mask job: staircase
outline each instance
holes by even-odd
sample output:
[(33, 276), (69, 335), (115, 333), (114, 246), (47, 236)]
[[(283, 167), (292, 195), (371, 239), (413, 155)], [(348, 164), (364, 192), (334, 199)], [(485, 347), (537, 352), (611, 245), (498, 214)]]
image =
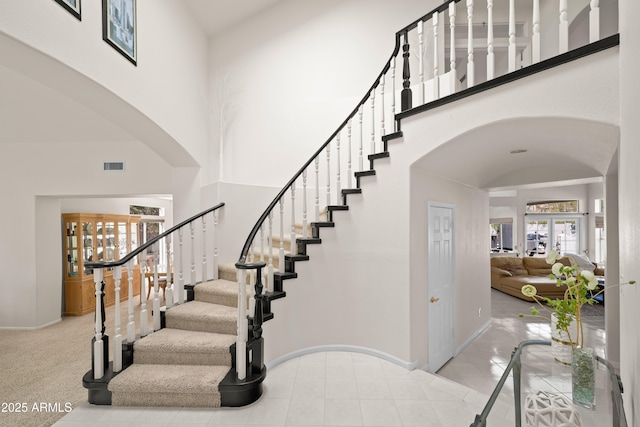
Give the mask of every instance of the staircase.
[(112, 380), (107, 387), (112, 394), (112, 404), (117, 406), (220, 407), (222, 403), (219, 386), (233, 365), (229, 349), (236, 341), (237, 283), (222, 279), (196, 285), (195, 300), (167, 309), (165, 319), (165, 328), (136, 341), (133, 347), (134, 351), (133, 364)]
[[(116, 262), (88, 263), (84, 265), (97, 271), (128, 265), (133, 271), (133, 259), (153, 245), (155, 257), (161, 240), (166, 244), (168, 260), (172, 249), (179, 254), (177, 273), (169, 282), (166, 309), (160, 307), (156, 287), (152, 304), (155, 332), (150, 334), (145, 330), (146, 302), (142, 304), (141, 336), (134, 336), (131, 298), (129, 302), (130, 321), (126, 340), (121, 336), (120, 325), (116, 323), (113, 363), (109, 362), (109, 342), (104, 329), (104, 310), (101, 306), (101, 275), (96, 274), (96, 331), (93, 343), (93, 368), (83, 379), (91, 403), (136, 406), (216, 407), (246, 405), (260, 398), (266, 373), (262, 324), (274, 317), (272, 302), (286, 296), (284, 281), (298, 277), (296, 263), (309, 261), (308, 246), (322, 244), (321, 229), (337, 226), (337, 212), (349, 210), (348, 196), (362, 193), (361, 183), (376, 174), (375, 161), (391, 157), (389, 142), (402, 140), (401, 119), (455, 101), (618, 44), (620, 38), (613, 36), (543, 61), (533, 56), (529, 67), (515, 69), (516, 45), (509, 49), (509, 71), (476, 85), (473, 80), (473, 62), (467, 64), (466, 88), (461, 88), (456, 72), (455, 7), (461, 0), (450, 0), (397, 33), (394, 51), (371, 87), (353, 111), (330, 137), (299, 170), (268, 205), (249, 233), (236, 263), (217, 265), (217, 245), (213, 245), (213, 280), (208, 280), (207, 238), (203, 237), (202, 280), (197, 280), (194, 223), (202, 218), (202, 233), (206, 230), (204, 217), (224, 204), (212, 208), (176, 226)], [(418, 35), (418, 52), (426, 51), (423, 30), (429, 24), (433, 25), (433, 46), (438, 46), (437, 17), (448, 13), (451, 20), (451, 49), (449, 53), (450, 71), (437, 74), (446, 67), (435, 67), (435, 78), (426, 81), (423, 71), (428, 58), (411, 58), (410, 41)], [(183, 241), (183, 231), (190, 227), (190, 258), (182, 255), (183, 246), (189, 246), (189, 238)], [(396, 65), (402, 69), (402, 89), (396, 92)], [(420, 69), (419, 81), (412, 83), (410, 69)], [(473, 2), (467, 2), (469, 19), (473, 17)], [(291, 209), (290, 214), (284, 215), (285, 198)], [(473, 43), (468, 43), (469, 58), (473, 58)], [(367, 148), (363, 148), (364, 135), (371, 140)], [(272, 232), (274, 222), (279, 222), (279, 233)], [(445, 51), (432, 62), (444, 61)], [(309, 194), (313, 200), (311, 208), (306, 205)], [(540, 43), (539, 37), (533, 37), (534, 47)], [(308, 183), (308, 175), (315, 176), (315, 182)], [(182, 295), (183, 289), (187, 291), (186, 303)], [(326, 170), (320, 167), (321, 160), (326, 163)], [(352, 162), (352, 150), (356, 153), (356, 160)], [(321, 202), (320, 190), (327, 198)], [(415, 92), (418, 105), (413, 105)], [(396, 99), (401, 106), (396, 112)]]

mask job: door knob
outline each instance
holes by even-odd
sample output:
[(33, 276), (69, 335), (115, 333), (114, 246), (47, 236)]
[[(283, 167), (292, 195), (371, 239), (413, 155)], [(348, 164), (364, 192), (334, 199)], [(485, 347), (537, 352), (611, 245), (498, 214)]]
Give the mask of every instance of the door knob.
[(438, 299), (440, 298), (435, 297), (431, 297), (430, 301), (432, 302), (430, 303), (434, 303), (440, 300)]

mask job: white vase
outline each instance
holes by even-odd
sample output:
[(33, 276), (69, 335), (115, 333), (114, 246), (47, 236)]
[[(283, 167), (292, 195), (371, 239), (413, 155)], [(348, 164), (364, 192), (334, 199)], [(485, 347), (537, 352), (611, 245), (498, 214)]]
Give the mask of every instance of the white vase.
[[(575, 345), (575, 342), (570, 341), (566, 332), (560, 331), (556, 328), (557, 321), (557, 317), (555, 313), (552, 313), (551, 318), (551, 348), (552, 354), (555, 360), (561, 363), (568, 365), (572, 365), (572, 350)], [(577, 328), (576, 323), (574, 320), (569, 327), (569, 332), (572, 340), (575, 340), (577, 336)]]

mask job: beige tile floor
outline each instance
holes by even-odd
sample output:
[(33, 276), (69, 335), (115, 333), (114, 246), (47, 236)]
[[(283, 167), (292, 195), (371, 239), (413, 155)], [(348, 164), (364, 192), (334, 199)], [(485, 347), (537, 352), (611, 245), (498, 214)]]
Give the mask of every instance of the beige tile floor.
[[(538, 318), (518, 318), (517, 314), (528, 310), (529, 304), (492, 290), (493, 321), (490, 327), (435, 375), (418, 370), (408, 371), (386, 360), (355, 352), (319, 352), (291, 359), (271, 369), (266, 380), (263, 397), (253, 404), (242, 408), (198, 409), (174, 408), (127, 408), (105, 407), (82, 404), (60, 420), (54, 426), (134, 426), (143, 425), (166, 426), (436, 426), (469, 426), (484, 407), (490, 394), (504, 371), (514, 347), (524, 339), (550, 339), (549, 322)], [(535, 346), (524, 352), (523, 361), (523, 386), (525, 391), (541, 389), (570, 394), (570, 373), (550, 360), (548, 347)], [(513, 385), (508, 380), (491, 414), (489, 426), (514, 426)], [(590, 345), (602, 351), (605, 340), (602, 318), (593, 318), (589, 320), (588, 341)], [(611, 426), (608, 416), (585, 410), (582, 414), (584, 426)], [(607, 412), (606, 398), (598, 397), (598, 412)]]

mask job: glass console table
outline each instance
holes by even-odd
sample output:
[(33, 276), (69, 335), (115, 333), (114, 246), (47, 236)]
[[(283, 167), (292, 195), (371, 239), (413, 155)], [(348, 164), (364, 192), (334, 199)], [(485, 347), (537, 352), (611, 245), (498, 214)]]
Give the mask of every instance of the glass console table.
[(611, 363), (596, 355), (596, 397), (595, 408), (591, 410), (572, 404), (572, 389), (571, 366), (554, 361), (549, 348), (551, 341), (531, 340), (521, 342), (514, 350), (506, 369), (481, 414), (477, 415), (470, 427), (501, 426), (528, 426), (525, 405), (526, 401), (537, 395), (554, 396), (560, 402), (568, 405), (570, 411), (576, 412), (582, 427), (627, 427), (622, 400), (622, 384)]

